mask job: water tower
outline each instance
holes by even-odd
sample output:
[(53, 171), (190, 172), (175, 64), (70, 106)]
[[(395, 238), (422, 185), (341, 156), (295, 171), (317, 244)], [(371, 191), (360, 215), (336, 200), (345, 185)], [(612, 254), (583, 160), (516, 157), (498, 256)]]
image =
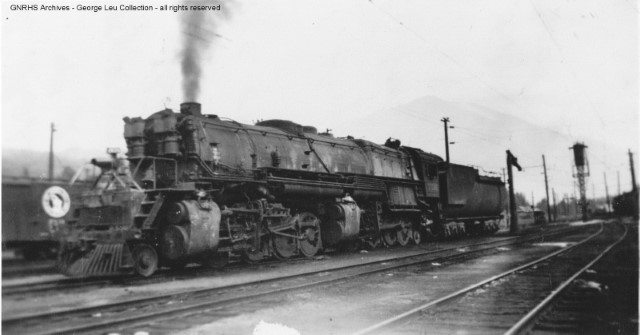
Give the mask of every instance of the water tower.
[(587, 146), (582, 143), (576, 143), (569, 149), (572, 149), (574, 154), (574, 159), (575, 169), (576, 173), (573, 175), (577, 180), (579, 186), (580, 198), (580, 204), (582, 212), (582, 220), (587, 222), (587, 211), (586, 186), (586, 179), (589, 175), (589, 168), (588, 161), (586, 155), (586, 150)]

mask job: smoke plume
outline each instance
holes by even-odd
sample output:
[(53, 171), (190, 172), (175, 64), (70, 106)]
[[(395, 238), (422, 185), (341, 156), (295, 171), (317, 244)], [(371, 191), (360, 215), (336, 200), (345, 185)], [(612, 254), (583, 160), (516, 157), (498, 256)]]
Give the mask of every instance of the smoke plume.
[(216, 6), (220, 5), (220, 10), (191, 10), (183, 11), (181, 16), (182, 34), (183, 40), (181, 54), (182, 86), (184, 101), (197, 101), (200, 91), (200, 86), (203, 73), (203, 64), (208, 53), (207, 52), (217, 38), (222, 36), (216, 32), (219, 23), (229, 18), (230, 1), (219, 2), (209, 1), (189, 1), (184, 5), (189, 6)]

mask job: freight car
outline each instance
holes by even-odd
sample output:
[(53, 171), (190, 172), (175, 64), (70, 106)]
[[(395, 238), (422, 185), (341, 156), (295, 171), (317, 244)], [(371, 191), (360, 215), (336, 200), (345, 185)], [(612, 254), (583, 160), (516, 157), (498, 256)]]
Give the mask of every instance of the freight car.
[(127, 160), (112, 153), (112, 161), (93, 161), (103, 172), (92, 190), (83, 195), (68, 218), (71, 229), (62, 243), (59, 264), (63, 273), (73, 276), (84, 276), (134, 272), (148, 277), (160, 266), (181, 267), (190, 262), (219, 266), (226, 264), (231, 255), (239, 255), (249, 263), (258, 262), (269, 257), (284, 259), (299, 255), (312, 257), (324, 249), (367, 244), (371, 246), (420, 243), (429, 237), (489, 233), (497, 230), (505, 198), (504, 183), (498, 178), (482, 177), (475, 168), (445, 162), (439, 157), (416, 148), (402, 146), (399, 140), (389, 139), (384, 146), (353, 137), (337, 138), (329, 133), (318, 133), (316, 128), (282, 120), (270, 120), (248, 125), (202, 113), (199, 103), (183, 103), (179, 114), (167, 108), (146, 118), (125, 118), (124, 136), (127, 144)]
[(70, 195), (79, 187), (83, 187), (80, 182), (72, 188), (68, 186), (68, 182), (61, 180), (48, 181), (34, 178), (2, 176), (2, 251), (10, 251), (28, 260), (43, 258), (53, 259), (57, 254), (59, 241), (66, 224), (64, 216), (70, 205)]

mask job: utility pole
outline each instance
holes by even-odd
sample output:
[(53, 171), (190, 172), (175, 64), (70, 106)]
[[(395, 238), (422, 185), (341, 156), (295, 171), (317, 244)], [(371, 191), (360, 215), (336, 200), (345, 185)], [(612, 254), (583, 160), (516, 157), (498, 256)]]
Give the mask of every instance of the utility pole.
[(608, 187), (606, 175), (606, 172), (603, 172), (605, 185), (606, 201), (607, 205), (606, 212), (609, 213), (610, 211), (611, 205), (608, 191)]
[(518, 231), (518, 221), (516, 207), (514, 188), (513, 174), (512, 170), (512, 166), (516, 166), (520, 172), (522, 169), (518, 163), (517, 158), (508, 150), (506, 150), (507, 156), (506, 162), (507, 162), (508, 179), (509, 187), (509, 203), (511, 220), (510, 229), (510, 234), (516, 234)]
[(49, 162), (48, 173), (49, 181), (53, 181), (54, 177), (54, 163), (53, 144), (54, 134), (55, 130), (54, 123), (51, 123), (50, 139), (50, 143)]
[(448, 131), (448, 126), (449, 118), (447, 117), (443, 117), (441, 120), (444, 124), (445, 139), (446, 159), (447, 166), (449, 165), (450, 161), (449, 150)]
[(444, 185), (440, 185), (442, 187), (444, 186), (444, 192), (441, 193), (444, 199), (444, 203), (445, 207), (449, 204), (448, 189), (448, 178), (450, 160), (449, 149), (448, 131), (449, 125), (448, 127), (449, 118), (444, 116), (441, 120), (444, 124), (445, 139), (446, 159), (446, 173), (444, 177)]
[(553, 222), (557, 221), (557, 210), (556, 195), (555, 191), (552, 187), (553, 201), (554, 214), (553, 217)]
[(544, 172), (545, 182), (546, 197), (547, 211), (547, 216), (548, 222), (552, 222), (551, 215), (550, 201), (549, 197), (548, 182), (546, 165), (545, 156), (543, 155), (542, 154)]
[(630, 149), (629, 150), (628, 155), (629, 153), (630, 166), (632, 181), (632, 190), (633, 208), (634, 212), (633, 216), (635, 221), (639, 220), (638, 215), (638, 192), (635, 177), (634, 165), (633, 160), (633, 155)]
[(534, 208), (535, 206), (534, 198), (534, 194), (532, 190), (531, 195), (531, 208)]
[(621, 172), (617, 171), (617, 195), (620, 195), (621, 194), (620, 185), (620, 173)]
[(629, 150), (628, 155), (629, 153), (630, 166), (632, 181), (632, 190), (634, 193), (637, 192), (637, 188), (635, 176), (634, 165), (633, 158), (633, 154), (630, 149)]

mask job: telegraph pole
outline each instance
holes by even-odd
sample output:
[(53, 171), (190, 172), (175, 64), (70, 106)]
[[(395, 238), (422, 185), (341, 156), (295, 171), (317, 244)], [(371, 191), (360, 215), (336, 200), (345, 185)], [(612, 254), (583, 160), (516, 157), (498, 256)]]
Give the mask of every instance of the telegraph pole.
[(617, 195), (620, 195), (621, 194), (620, 185), (620, 174), (618, 170), (617, 173)]
[(51, 123), (50, 139), (50, 143), (49, 162), (48, 173), (49, 181), (53, 181), (54, 177), (54, 163), (53, 144), (54, 134), (55, 130), (54, 123)]
[(535, 208), (534, 195), (533, 190), (531, 193), (531, 208)]
[(634, 165), (633, 160), (633, 155), (630, 149), (628, 153), (629, 155), (631, 173), (632, 181), (632, 197), (633, 201), (634, 219), (636, 222), (638, 219), (638, 192), (635, 177)]
[(608, 187), (606, 175), (606, 172), (603, 172), (604, 177), (605, 187), (606, 198), (607, 208), (606, 212), (609, 213), (610, 211), (611, 205), (608, 191)]
[(554, 211), (553, 220), (554, 222), (557, 221), (557, 210), (556, 195), (555, 191), (552, 187), (553, 201), (553, 205)]
[(628, 155), (629, 153), (630, 166), (632, 181), (632, 190), (634, 193), (638, 191), (637, 190), (635, 175), (633, 158), (633, 154), (630, 149), (629, 150)]
[(446, 158), (447, 166), (448, 166), (450, 161), (449, 150), (448, 131), (448, 125), (449, 119), (448, 117), (444, 117), (440, 120), (444, 123), (445, 139)]
[(544, 172), (545, 182), (546, 197), (547, 211), (547, 216), (548, 222), (552, 222), (551, 215), (550, 201), (549, 197), (548, 182), (546, 165), (545, 156), (543, 155), (542, 154)]
[(518, 163), (517, 158), (507, 149), (507, 161), (508, 180), (509, 186), (509, 203), (511, 220), (510, 229), (510, 233), (515, 234), (518, 232), (518, 220), (517, 215), (515, 198), (513, 177), (512, 166), (516, 166), (520, 172), (522, 169)]
[(444, 177), (444, 192), (442, 193), (444, 200), (444, 204), (442, 205), (448, 205), (449, 201), (448, 192), (448, 177), (450, 160), (449, 151), (448, 129), (450, 127), (448, 126), (449, 118), (444, 116), (441, 120), (444, 124), (445, 139), (446, 159), (446, 173)]

